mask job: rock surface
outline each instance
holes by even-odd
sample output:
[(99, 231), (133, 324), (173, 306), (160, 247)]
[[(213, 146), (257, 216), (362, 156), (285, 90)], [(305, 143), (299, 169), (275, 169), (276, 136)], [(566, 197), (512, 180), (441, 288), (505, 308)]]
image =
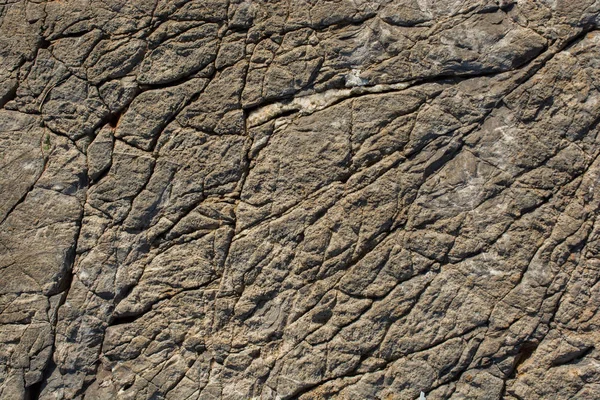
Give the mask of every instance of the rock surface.
[(0, 4), (0, 399), (417, 399), (423, 391), (428, 399), (599, 399), (600, 390), (600, 1), (588, 0), (154, 0), (2, 0)]

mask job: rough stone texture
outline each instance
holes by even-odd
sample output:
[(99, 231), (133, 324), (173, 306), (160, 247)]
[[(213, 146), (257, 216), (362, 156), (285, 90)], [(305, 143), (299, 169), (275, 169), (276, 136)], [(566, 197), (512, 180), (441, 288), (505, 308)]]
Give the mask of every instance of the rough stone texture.
[(600, 387), (600, 0), (104, 0), (0, 0), (0, 399), (417, 399), (422, 391), (429, 399), (599, 399)]

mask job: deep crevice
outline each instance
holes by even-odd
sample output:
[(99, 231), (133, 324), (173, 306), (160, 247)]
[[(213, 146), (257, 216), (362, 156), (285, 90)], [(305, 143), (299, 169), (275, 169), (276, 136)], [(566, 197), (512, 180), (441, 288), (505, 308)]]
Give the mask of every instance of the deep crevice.
[(115, 326), (134, 323), (137, 320), (144, 315), (145, 315), (146, 312), (142, 312), (141, 314), (125, 315), (123, 316), (113, 317), (110, 323), (109, 322), (109, 326)]
[[(24, 400), (38, 400), (43, 390), (47, 384), (47, 378), (53, 373), (57, 366), (53, 359), (51, 358), (48, 365), (44, 371), (42, 379), (34, 384), (30, 386), (25, 388)], [(54, 347), (52, 353), (54, 353)]]
[(16, 83), (4, 96), (0, 97), (0, 108), (2, 108), (9, 102), (15, 99), (16, 97), (18, 86)]
[(515, 357), (511, 373), (509, 375), (509, 379), (515, 378), (519, 372), (519, 368), (531, 357), (538, 347), (539, 343), (535, 342), (527, 341), (521, 345), (517, 354)]
[(106, 122), (110, 128), (111, 127), (113, 129), (117, 128), (119, 122), (122, 116), (123, 112), (118, 112), (113, 114), (108, 117)]
[(44, 38), (41, 38), (38, 44), (38, 48), (41, 49), (46, 49), (50, 47), (52, 43), (48, 40)]

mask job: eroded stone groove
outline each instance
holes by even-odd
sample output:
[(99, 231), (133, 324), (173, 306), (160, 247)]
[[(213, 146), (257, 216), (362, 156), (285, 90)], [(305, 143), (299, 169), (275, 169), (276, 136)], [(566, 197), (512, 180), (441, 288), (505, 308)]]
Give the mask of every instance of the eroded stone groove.
[(430, 399), (600, 399), (599, 313), (600, 297), (600, 137), (600, 1), (240, 0), (73, 1), (15, 0), (0, 4), (0, 399), (417, 399), (422, 392)]

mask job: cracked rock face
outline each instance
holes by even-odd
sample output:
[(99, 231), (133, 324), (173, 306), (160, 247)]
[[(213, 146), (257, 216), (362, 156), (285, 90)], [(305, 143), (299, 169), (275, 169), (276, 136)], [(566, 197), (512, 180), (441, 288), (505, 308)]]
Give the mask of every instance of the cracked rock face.
[(0, 399), (417, 399), (422, 391), (428, 399), (599, 399), (600, 387), (600, 0), (480, 0), (458, 1), (406, 0), (61, 0), (0, 0)]

